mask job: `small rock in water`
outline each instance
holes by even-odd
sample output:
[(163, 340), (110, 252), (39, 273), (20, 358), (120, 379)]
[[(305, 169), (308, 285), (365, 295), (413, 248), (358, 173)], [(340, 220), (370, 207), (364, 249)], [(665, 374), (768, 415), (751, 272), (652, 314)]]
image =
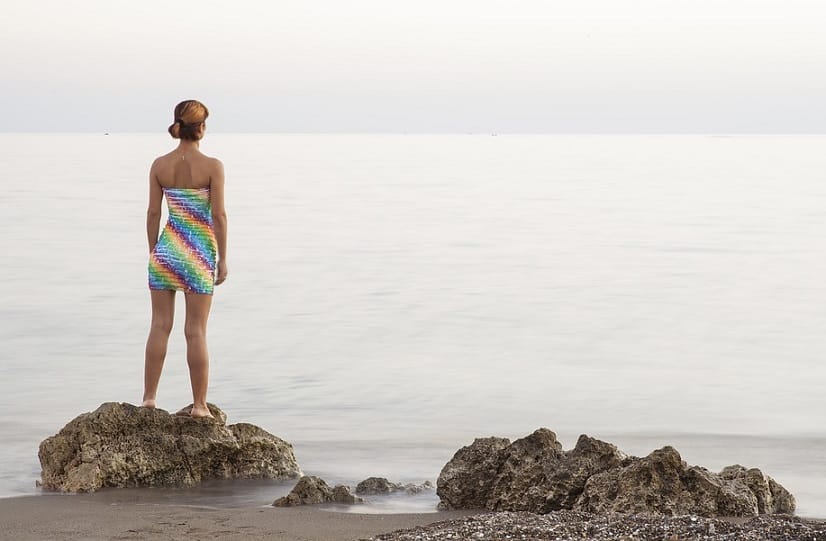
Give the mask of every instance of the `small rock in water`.
[(350, 493), (350, 488), (344, 485), (337, 485), (333, 488), (331, 502), (345, 504), (363, 503), (363, 499)]
[(433, 490), (433, 485), (430, 481), (426, 481), (421, 484), (408, 483), (404, 484), (391, 482), (382, 477), (370, 477), (358, 483), (355, 490), (356, 494), (367, 495), (375, 495), (388, 494), (403, 491), (409, 494), (417, 494), (426, 490)]
[(274, 501), (272, 505), (278, 507), (286, 507), (302, 505), (309, 505), (327, 503), (335, 503), (348, 504), (363, 503), (363, 499), (350, 493), (349, 487), (342, 485), (336, 485), (333, 489), (322, 479), (316, 476), (303, 476), (298, 482), (288, 495)]
[(417, 494), (426, 491), (433, 490), (434, 486), (432, 482), (427, 480), (420, 484), (408, 483), (403, 485), (403, 489), (409, 494)]
[(383, 494), (387, 494), (401, 489), (400, 485), (391, 482), (387, 479), (382, 477), (370, 477), (358, 483), (355, 490), (356, 494), (370, 495)]

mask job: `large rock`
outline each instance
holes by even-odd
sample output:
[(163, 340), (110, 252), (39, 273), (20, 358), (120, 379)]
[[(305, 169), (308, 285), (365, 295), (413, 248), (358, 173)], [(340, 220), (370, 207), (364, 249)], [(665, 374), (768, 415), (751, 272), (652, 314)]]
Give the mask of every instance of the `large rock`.
[(757, 468), (748, 469), (740, 465), (734, 465), (724, 468), (719, 474), (725, 480), (741, 480), (756, 497), (758, 514), (793, 513), (796, 507), (796, 502), (794, 496), (772, 478), (764, 474)]
[(585, 436), (580, 437), (574, 450), (564, 452), (554, 433), (548, 429), (540, 428), (530, 435), (510, 443), (508, 439), (496, 438), (477, 439), (471, 446), (462, 448), (443, 469), (437, 482), (437, 493), (441, 498), (440, 506), (445, 509), (464, 509), (483, 508), (492, 510), (529, 511), (543, 513), (561, 509), (570, 509), (591, 475), (626, 463), (629, 459), (613, 445)]
[(443, 469), (436, 485), (441, 508), (454, 509), (482, 508), (500, 511), (527, 511), (542, 513), (563, 509), (593, 512), (652, 513), (671, 515), (692, 514), (704, 516), (753, 516), (766, 513), (793, 513), (795, 505), (793, 496), (775, 481), (758, 470), (733, 465), (716, 474), (700, 467), (686, 465), (676, 450), (670, 447), (660, 449), (641, 459), (627, 456), (611, 444), (583, 435), (572, 450), (564, 452), (554, 433), (546, 429), (540, 429), (528, 436), (510, 443), (499, 438), (477, 439), (471, 446), (460, 449)]
[(290, 444), (256, 426), (245, 423), (226, 425), (226, 414), (214, 405), (208, 405), (215, 419), (195, 419), (187, 415), (177, 416), (160, 409), (147, 409), (124, 403), (104, 403), (94, 412), (82, 414), (71, 421), (56, 435), (40, 443), (39, 456), (42, 468), (41, 483), (44, 488), (68, 492), (90, 492), (106, 487), (164, 486), (171, 487), (193, 486), (207, 479), (257, 478), (278, 479), (298, 478), (301, 472)]
[(793, 513), (795, 508), (794, 497), (780, 485), (757, 469), (747, 469), (740, 466), (729, 466), (717, 474), (697, 466), (688, 466), (674, 448), (667, 446), (631, 463), (627, 466), (591, 477), (576, 504), (575, 509), (592, 512), (655, 513), (668, 515), (733, 516), (756, 516), (760, 514)]
[(576, 503), (575, 509), (592, 512), (651, 513), (671, 515), (695, 514), (702, 516), (752, 516), (757, 514), (756, 498), (746, 485), (741, 483), (726, 483), (718, 476), (703, 468), (687, 466), (675, 449), (667, 446), (625, 467), (596, 475), (589, 479), (584, 491)]
[(302, 505), (311, 505), (325, 503), (336, 503), (347, 504), (362, 503), (363, 499), (352, 494), (348, 486), (342, 485), (337, 485), (332, 488), (322, 479), (316, 476), (302, 476), (288, 495), (274, 501), (272, 505), (279, 507), (286, 507)]
[(437, 494), (440, 498), (440, 507), (447, 509), (469, 509), (486, 508), (490, 496), (493, 482), (502, 464), (507, 457), (506, 451), (511, 444), (507, 438), (488, 437), (490, 438), (477, 438), (470, 446), (462, 447), (443, 468), (437, 481)]
[(529, 436), (513, 442), (494, 480), (486, 508), (494, 510), (529, 511), (543, 513), (563, 509), (570, 509), (583, 489), (588, 478), (597, 473), (625, 464), (629, 458), (613, 445), (582, 435), (573, 450), (564, 452), (554, 433), (546, 429), (539, 429)]

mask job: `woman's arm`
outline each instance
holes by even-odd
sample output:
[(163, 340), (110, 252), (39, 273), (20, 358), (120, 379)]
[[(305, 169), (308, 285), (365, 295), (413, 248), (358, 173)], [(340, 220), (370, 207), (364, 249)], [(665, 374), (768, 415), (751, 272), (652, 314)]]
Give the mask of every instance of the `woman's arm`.
[(224, 170), (223, 165), (219, 160), (215, 159), (215, 167), (210, 179), (210, 192), (213, 222), (213, 226), (217, 243), (218, 253), (218, 265), (216, 281), (216, 285), (223, 283), (227, 276), (227, 217), (224, 200)]
[(161, 214), (161, 207), (163, 194), (163, 190), (157, 179), (156, 172), (156, 161), (152, 165), (149, 176), (149, 197), (146, 226), (150, 254), (157, 243), (159, 234)]

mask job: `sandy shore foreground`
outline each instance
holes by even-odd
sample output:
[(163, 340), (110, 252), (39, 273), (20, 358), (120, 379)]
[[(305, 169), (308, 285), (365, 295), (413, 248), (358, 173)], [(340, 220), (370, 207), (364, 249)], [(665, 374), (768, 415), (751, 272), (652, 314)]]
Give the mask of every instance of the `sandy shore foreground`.
[(321, 541), (360, 540), (374, 537), (379, 541), (435, 541), (524, 539), (550, 541), (812, 541), (826, 539), (826, 521), (779, 515), (765, 515), (754, 518), (707, 519), (691, 516), (596, 515), (571, 511), (559, 511), (546, 515), (527, 513), (457, 511), (419, 514), (356, 514), (335, 512), (312, 506), (288, 508), (260, 507), (232, 508), (210, 508), (142, 502), (127, 496), (116, 497), (104, 494), (62, 496), (35, 496), (0, 500), (0, 540), (176, 540), (187, 541), (216, 539), (225, 540)]
[(276, 541), (298, 540), (317, 541), (362, 539), (399, 529), (425, 525), (438, 521), (466, 516), (471, 512), (447, 512), (416, 514), (355, 514), (326, 511), (315, 507), (277, 508), (270, 507), (250, 508), (223, 508), (219, 509), (120, 502), (99, 494), (64, 496), (40, 496), (0, 499), (0, 540), (89, 540), (201, 540), (216, 539), (232, 541), (264, 539)]

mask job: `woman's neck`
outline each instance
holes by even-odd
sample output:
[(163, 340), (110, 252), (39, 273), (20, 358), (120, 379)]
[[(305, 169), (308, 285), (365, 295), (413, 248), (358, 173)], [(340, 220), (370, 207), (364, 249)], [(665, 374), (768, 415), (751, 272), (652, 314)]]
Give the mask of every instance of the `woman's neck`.
[(178, 150), (186, 152), (186, 151), (197, 150), (199, 149), (199, 141), (181, 140), (178, 147)]

